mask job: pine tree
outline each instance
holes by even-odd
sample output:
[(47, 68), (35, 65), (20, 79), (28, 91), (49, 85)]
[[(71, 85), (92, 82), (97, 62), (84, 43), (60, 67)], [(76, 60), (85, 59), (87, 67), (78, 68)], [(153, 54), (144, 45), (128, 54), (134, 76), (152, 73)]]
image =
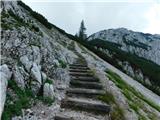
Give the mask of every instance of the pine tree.
[(79, 32), (78, 35), (79, 39), (84, 40), (87, 38), (86, 29), (86, 27), (84, 25), (84, 21), (82, 19), (82, 23), (81, 21)]

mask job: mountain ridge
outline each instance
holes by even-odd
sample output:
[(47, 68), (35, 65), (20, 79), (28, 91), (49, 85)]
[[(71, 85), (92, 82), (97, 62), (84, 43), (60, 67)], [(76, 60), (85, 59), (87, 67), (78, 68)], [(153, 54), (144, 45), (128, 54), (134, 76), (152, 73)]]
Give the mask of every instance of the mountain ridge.
[(90, 41), (94, 39), (99, 39), (108, 41), (116, 43), (122, 45), (120, 49), (130, 53), (135, 54), (139, 56), (152, 61), (160, 65), (160, 47), (160, 37), (159, 35), (145, 34), (141, 32), (134, 32), (125, 28), (120, 28), (116, 29), (111, 29), (105, 30), (95, 33), (90, 36), (89, 36), (87, 40)]

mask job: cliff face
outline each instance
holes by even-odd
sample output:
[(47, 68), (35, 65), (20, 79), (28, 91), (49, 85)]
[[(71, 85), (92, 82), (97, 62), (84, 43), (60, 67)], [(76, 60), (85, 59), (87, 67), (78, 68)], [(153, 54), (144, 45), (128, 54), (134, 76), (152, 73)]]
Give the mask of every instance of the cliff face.
[(87, 39), (90, 41), (96, 39), (100, 39), (102, 40), (111, 42), (116, 43), (118, 44), (120, 49), (127, 52), (138, 55), (139, 56), (152, 61), (160, 65), (160, 35), (156, 35), (146, 34), (125, 29), (126, 28), (120, 28), (118, 29), (114, 29), (104, 30), (93, 34)]

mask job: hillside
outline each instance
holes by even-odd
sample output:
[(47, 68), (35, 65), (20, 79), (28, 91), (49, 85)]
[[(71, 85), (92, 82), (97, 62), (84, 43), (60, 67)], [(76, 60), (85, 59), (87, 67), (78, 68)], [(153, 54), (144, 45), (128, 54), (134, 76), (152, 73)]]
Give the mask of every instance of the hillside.
[(90, 41), (95, 39), (99, 39), (110, 42), (114, 43), (119, 44), (119, 48), (124, 51), (134, 54), (139, 55), (137, 56), (142, 57), (146, 59), (150, 60), (160, 65), (160, 50), (159, 52), (160, 46), (160, 35), (145, 34), (145, 33), (140, 32), (136, 32), (129, 30), (125, 28), (120, 28), (116, 29), (111, 29), (100, 31), (96, 33), (95, 33), (88, 37), (89, 42)]
[[(126, 29), (122, 28), (120, 29), (110, 29), (105, 31), (101, 31), (96, 33), (92, 35), (88, 38), (89, 42), (88, 44), (92, 45), (96, 50), (98, 53), (98, 50), (100, 55), (100, 51), (105, 60), (107, 61), (118, 68), (137, 80), (153, 91), (158, 94), (160, 94), (160, 87), (159, 89), (160, 83), (160, 67), (158, 61), (157, 61), (160, 55), (159, 53), (159, 49), (160, 37), (157, 35), (145, 34), (143, 33), (130, 31)], [(148, 56), (152, 55), (150, 58)]]
[(152, 92), (136, 81), (97, 56), (85, 47), (79, 43), (78, 39), (52, 24), (47, 21), (41, 14), (35, 12), (21, 1), (1, 1), (2, 10), (1, 15), (1, 55), (0, 59), (1, 63), (0, 70), (1, 81), (0, 88), (1, 88), (0, 95), (0, 115), (2, 120), (44, 120), (63, 119), (86, 120), (110, 120), (108, 119), (117, 120), (159, 120), (160, 116), (160, 97)]

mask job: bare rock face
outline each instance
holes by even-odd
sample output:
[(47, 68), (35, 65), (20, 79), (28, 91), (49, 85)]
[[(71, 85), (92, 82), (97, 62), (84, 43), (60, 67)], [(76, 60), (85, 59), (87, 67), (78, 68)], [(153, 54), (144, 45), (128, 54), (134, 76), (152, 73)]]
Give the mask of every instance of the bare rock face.
[(87, 39), (90, 41), (91, 41), (95, 39), (100, 39), (106, 41), (107, 41), (121, 45), (121, 47), (120, 49), (130, 53), (132, 53), (144, 58), (152, 61), (160, 65), (160, 36), (158, 35), (147, 34), (139, 32), (135, 32), (127, 29), (125, 28), (120, 28), (116, 29), (113, 29), (103, 30), (93, 34)]
[(22, 89), (26, 88), (25, 87), (25, 80), (26, 76), (29, 76), (25, 71), (23, 68), (24, 67), (21, 67), (15, 66), (13, 72), (14, 79), (19, 87)]
[(42, 77), (42, 81), (44, 84), (47, 79), (47, 75), (43, 72), (41, 72)]
[(8, 83), (8, 81), (11, 77), (11, 73), (12, 74), (9, 69), (7, 65), (5, 64), (1, 66), (0, 67), (0, 104), (1, 102), (0, 107), (0, 118), (3, 111), (5, 101), (6, 97), (6, 91)]
[(33, 78), (34, 79), (41, 84), (42, 82), (41, 73), (40, 69), (36, 63), (33, 63), (31, 70), (31, 74)]
[(37, 63), (39, 65), (41, 60), (41, 56), (39, 47), (35, 46), (32, 46), (33, 54), (33, 62)]
[(30, 61), (29, 60), (27, 56), (22, 56), (20, 59), (20, 61), (28, 72), (30, 72), (31, 66), (32, 66), (32, 62)]
[(53, 99), (55, 94), (54, 93), (54, 88), (52, 84), (46, 83), (44, 84), (43, 95), (44, 97), (48, 97), (52, 99)]

